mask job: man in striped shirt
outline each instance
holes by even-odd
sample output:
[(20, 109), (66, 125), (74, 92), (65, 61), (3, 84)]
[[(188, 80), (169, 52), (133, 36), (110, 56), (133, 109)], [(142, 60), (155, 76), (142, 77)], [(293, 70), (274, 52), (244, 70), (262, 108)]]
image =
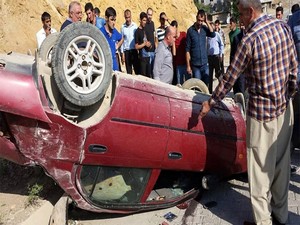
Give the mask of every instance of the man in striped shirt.
[(248, 173), (251, 201), (255, 223), (244, 222), (244, 224), (272, 225), (272, 219), (275, 224), (285, 224), (288, 219), (288, 197), (290, 170), (290, 143), (293, 126), (293, 110), (290, 103), (297, 89), (297, 65), (296, 52), (290, 29), (287, 24), (279, 20), (274, 19), (266, 15), (261, 14), (262, 7), (260, 0), (238, 0), (238, 7), (241, 21), (245, 24), (246, 32), (238, 47), (234, 57), (227, 71), (216, 88), (210, 99), (202, 103), (201, 117), (205, 116), (214, 105), (222, 99), (231, 88), (240, 74), (244, 72), (246, 79), (246, 84), (249, 94), (249, 99), (247, 113), (247, 151)]
[(161, 26), (156, 29), (156, 30), (158, 41), (159, 42), (163, 41), (163, 40), (165, 36), (165, 32), (167, 27), (166, 22), (167, 21), (170, 25), (170, 23), (167, 17), (165, 12), (161, 12), (160, 14), (160, 18), (159, 18)]

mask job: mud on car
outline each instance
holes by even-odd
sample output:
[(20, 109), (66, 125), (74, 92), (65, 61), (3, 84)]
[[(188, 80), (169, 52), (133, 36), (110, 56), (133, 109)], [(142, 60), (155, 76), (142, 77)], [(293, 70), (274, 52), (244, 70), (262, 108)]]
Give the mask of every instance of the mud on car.
[[(60, 33), (46, 39), (35, 57), (14, 53), (0, 55), (0, 80), (1, 84), (0, 95), (1, 128), (0, 145), (0, 157), (22, 165), (34, 166), (39, 165), (66, 192), (79, 208), (96, 212), (128, 213), (170, 207), (190, 200), (196, 196), (202, 183), (204, 174), (224, 177), (246, 171), (246, 137), (243, 109), (229, 97), (209, 112), (205, 119), (198, 118), (202, 102), (209, 98), (209, 94), (193, 90), (183, 89), (138, 75), (130, 75), (112, 70), (112, 59), (108, 43), (97, 28), (87, 23), (82, 22), (69, 25)], [(197, 86), (194, 79), (188, 88)]]

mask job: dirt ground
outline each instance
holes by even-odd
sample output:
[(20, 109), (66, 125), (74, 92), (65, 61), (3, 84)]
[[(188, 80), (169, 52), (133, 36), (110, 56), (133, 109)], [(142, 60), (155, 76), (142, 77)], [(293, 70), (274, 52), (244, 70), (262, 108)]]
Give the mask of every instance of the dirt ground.
[[(63, 193), (61, 189), (50, 177), (46, 176), (42, 168), (38, 167), (28, 167), (17, 165), (13, 163), (0, 159), (0, 175), (1, 179), (0, 186), (0, 225), (15, 225), (20, 224), (24, 221), (36, 210), (47, 201), (49, 201), (54, 204)], [(40, 196), (38, 200), (32, 204), (28, 203), (31, 198), (29, 192), (35, 184), (43, 187), (43, 189), (38, 196)]]

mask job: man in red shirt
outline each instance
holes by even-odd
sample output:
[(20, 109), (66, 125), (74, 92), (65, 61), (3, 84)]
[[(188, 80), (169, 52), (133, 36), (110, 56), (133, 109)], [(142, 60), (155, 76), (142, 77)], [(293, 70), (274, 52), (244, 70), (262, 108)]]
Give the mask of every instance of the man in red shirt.
[(178, 22), (175, 20), (173, 20), (170, 25), (176, 27), (177, 33), (177, 37), (175, 41), (175, 44), (173, 48), (173, 55), (174, 57), (173, 62), (175, 70), (175, 80), (176, 80), (175, 84), (180, 85), (181, 85), (187, 80), (191, 78), (191, 75), (187, 73), (186, 66), (185, 50), (186, 46), (186, 32), (180, 31), (179, 32), (178, 26)]

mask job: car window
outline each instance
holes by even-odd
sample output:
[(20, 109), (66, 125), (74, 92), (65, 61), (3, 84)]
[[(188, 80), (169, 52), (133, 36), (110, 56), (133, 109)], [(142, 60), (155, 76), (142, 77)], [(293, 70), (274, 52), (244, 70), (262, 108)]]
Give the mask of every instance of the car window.
[(149, 178), (151, 170), (147, 169), (127, 168), (114, 167), (92, 166), (82, 166), (80, 174), (80, 182), (85, 193), (88, 198), (94, 203), (98, 205), (117, 203), (126, 203), (130, 204), (135, 203), (139, 203), (141, 198), (143, 194)]

